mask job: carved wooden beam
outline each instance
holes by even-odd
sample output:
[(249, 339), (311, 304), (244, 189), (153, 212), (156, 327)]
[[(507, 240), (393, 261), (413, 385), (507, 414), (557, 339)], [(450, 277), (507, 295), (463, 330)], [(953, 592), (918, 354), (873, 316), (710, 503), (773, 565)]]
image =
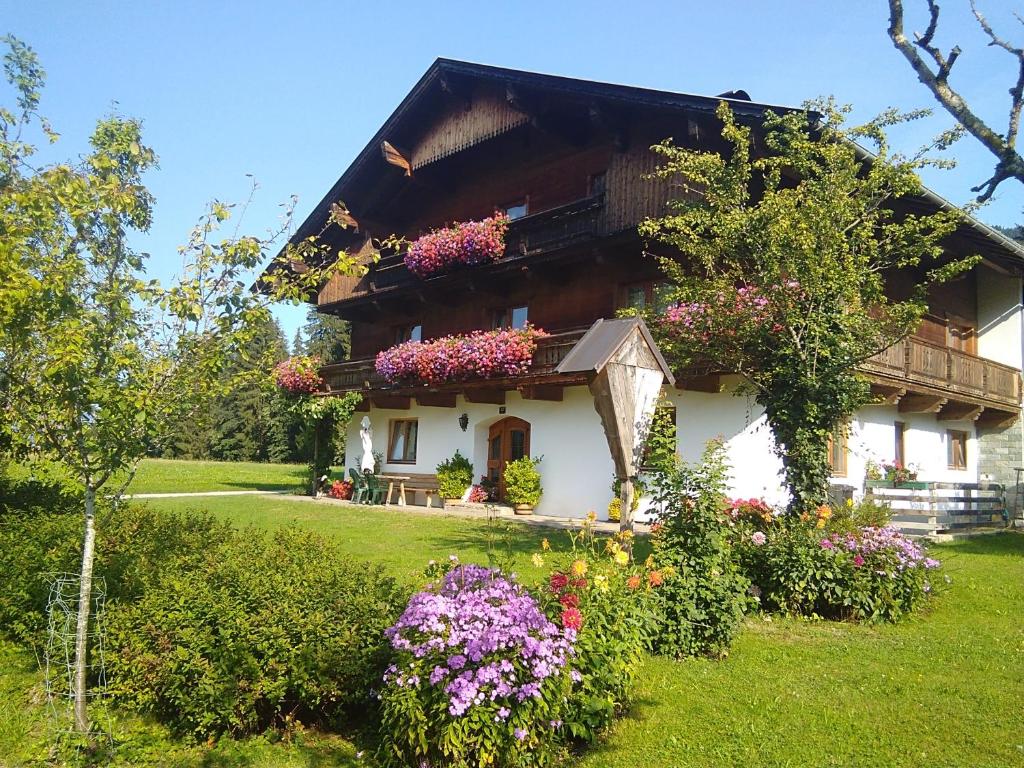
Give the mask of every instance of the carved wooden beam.
[(465, 82), (447, 73), (440, 75), (439, 82), (442, 92), (451, 97), (462, 105), (464, 111), (469, 112), (472, 106), (472, 99), (468, 88)]
[(613, 112), (603, 105), (598, 103), (592, 103), (589, 107), (588, 112), (591, 122), (612, 136), (614, 149), (619, 152), (624, 152), (628, 147), (628, 135), (625, 121), (622, 116)]
[(1000, 429), (1008, 427), (1016, 423), (1020, 415), (1020, 412), (1014, 412), (994, 410), (988, 409), (977, 420), (978, 427), (987, 428), (996, 428)]
[(875, 404), (884, 405), (895, 405), (900, 402), (901, 398), (905, 396), (907, 391), (906, 388), (895, 387), (878, 384), (871, 384), (871, 390), (872, 394), (875, 398)]
[(389, 142), (385, 140), (381, 144), (382, 155), (385, 161), (404, 170), (407, 177), (412, 177), (412, 172), (411, 163), (403, 153), (397, 149)]
[(910, 394), (901, 398), (898, 405), (898, 409), (900, 413), (937, 413), (948, 402), (948, 398), (930, 395)]
[(504, 405), (506, 400), (505, 390), (497, 389), (471, 388), (466, 390), (464, 394), (467, 402), (487, 404)]
[(373, 406), (380, 409), (385, 409), (408, 410), (411, 406), (411, 398), (407, 396), (395, 395), (376, 395), (371, 398)]
[(937, 420), (942, 421), (977, 420), (985, 410), (984, 407), (969, 403), (964, 403), (952, 402), (945, 405), (937, 414)]
[(560, 385), (548, 385), (538, 384), (520, 387), (519, 390), (524, 400), (532, 400), (561, 402), (563, 399), (564, 388)]
[(442, 393), (423, 393), (415, 395), (418, 405), (423, 406), (451, 408), (456, 407), (456, 393)]
[(720, 393), (722, 389), (721, 377), (715, 373), (710, 375), (692, 376), (682, 376), (676, 378), (676, 387), (680, 389), (694, 391), (710, 393)]
[(370, 402), (368, 398), (364, 395), (362, 400), (356, 405), (354, 410), (358, 412), (363, 412), (365, 413), (370, 411)]

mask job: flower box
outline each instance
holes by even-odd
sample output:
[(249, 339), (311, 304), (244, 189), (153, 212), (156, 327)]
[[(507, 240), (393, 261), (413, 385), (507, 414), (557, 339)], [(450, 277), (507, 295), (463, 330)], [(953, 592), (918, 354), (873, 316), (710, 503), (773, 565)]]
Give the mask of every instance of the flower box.
[(468, 334), (447, 336), (424, 342), (408, 341), (378, 353), (375, 362), (375, 369), (380, 376), (390, 383), (420, 384), (434, 385), (480, 378), (512, 377), (525, 374), (531, 365), (538, 338), (548, 334), (528, 326), (522, 330), (505, 329), (493, 331), (479, 331)]
[(499, 260), (504, 254), (508, 217), (500, 214), (478, 221), (465, 222), (435, 230), (420, 237), (412, 243), (404, 257), (404, 263), (411, 273), (421, 278), (447, 271), (457, 266), (490, 263)]

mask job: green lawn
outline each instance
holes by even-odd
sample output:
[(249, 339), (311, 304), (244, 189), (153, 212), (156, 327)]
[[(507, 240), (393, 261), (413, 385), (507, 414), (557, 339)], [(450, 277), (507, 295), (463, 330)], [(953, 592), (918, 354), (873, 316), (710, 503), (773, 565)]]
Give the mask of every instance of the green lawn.
[[(933, 548), (951, 579), (928, 613), (898, 626), (881, 628), (826, 622), (750, 619), (725, 661), (649, 659), (640, 678), (637, 706), (579, 764), (590, 768), (639, 765), (649, 768), (708, 766), (999, 766), (1024, 765), (1024, 534), (1003, 534)], [(485, 560), (489, 542), (501, 552), (506, 538), (483, 521), (422, 515), (389, 509), (353, 508), (278, 497), (251, 496), (148, 501), (154, 507), (179, 509), (200, 507), (237, 524), (270, 528), (293, 524), (334, 536), (353, 556), (383, 563), (400, 578), (412, 580), (427, 560), (457, 553), (463, 560)], [(147, 750), (132, 758), (128, 746), (119, 751), (118, 763), (176, 766), (320, 766), (357, 764), (354, 746), (338, 738), (306, 734), (289, 746), (260, 739), (189, 748), (174, 744), (159, 727), (128, 719), (122, 727)], [(0, 645), (0, 766), (21, 764), (42, 752), (41, 708), (34, 659)], [(513, 524), (511, 540), (514, 566), (528, 581), (537, 578), (528, 558), (545, 535), (562, 547), (567, 534)]]
[(146, 459), (141, 462), (128, 493), (159, 493), (244, 490), (289, 490), (302, 488), (306, 482), (306, 466), (298, 464), (273, 464), (246, 462), (193, 461), (164, 459)]

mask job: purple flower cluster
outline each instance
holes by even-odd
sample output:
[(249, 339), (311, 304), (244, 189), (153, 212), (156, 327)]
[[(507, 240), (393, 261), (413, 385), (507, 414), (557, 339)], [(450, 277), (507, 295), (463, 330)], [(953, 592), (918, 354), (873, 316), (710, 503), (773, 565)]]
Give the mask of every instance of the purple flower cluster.
[(509, 707), (530, 698), (539, 698), (545, 681), (561, 673), (570, 657), (576, 632), (559, 628), (547, 618), (534, 599), (518, 584), (493, 569), (472, 565), (461, 565), (448, 572), (440, 582), (414, 595), (397, 623), (385, 632), (393, 647), (404, 660), (388, 669), (384, 682), (404, 687), (415, 687), (424, 684), (417, 672), (429, 670), (428, 685), (442, 688), (448, 697), (448, 712), (458, 718), (474, 706), (499, 704), (496, 717), (503, 721), (510, 713)]
[(410, 272), (420, 277), (424, 277), (444, 271), (458, 265), (475, 265), (499, 260), (504, 253), (508, 217), (501, 214), (479, 221), (466, 222), (433, 231), (419, 238), (411, 244), (404, 258), (404, 262)]
[(855, 555), (855, 564), (859, 567), (869, 560), (877, 566), (890, 565), (900, 572), (919, 567), (930, 569), (938, 568), (941, 564), (938, 560), (927, 557), (924, 548), (901, 533), (893, 525), (883, 527), (863, 527), (857, 535), (851, 534), (844, 535), (835, 534), (821, 540), (820, 544), (823, 549), (843, 549)]
[(278, 364), (273, 371), (273, 378), (277, 386), (292, 394), (309, 394), (319, 391), (323, 386), (323, 381), (319, 375), (318, 371), (321, 362), (319, 357), (302, 355), (292, 357)]
[(523, 329), (505, 329), (493, 331), (479, 331), (464, 335), (452, 335), (424, 342), (410, 341), (399, 344), (379, 353), (375, 361), (375, 368), (378, 374), (391, 383), (418, 383), (435, 384), (479, 378), (489, 378), (521, 375), (527, 372), (536, 350), (536, 340), (546, 334), (541, 330), (528, 326)]

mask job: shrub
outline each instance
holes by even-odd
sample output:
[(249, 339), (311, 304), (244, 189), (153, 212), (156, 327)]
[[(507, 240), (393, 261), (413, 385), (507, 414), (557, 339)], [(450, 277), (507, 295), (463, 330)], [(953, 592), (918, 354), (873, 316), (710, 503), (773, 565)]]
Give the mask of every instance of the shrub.
[(499, 214), (479, 221), (473, 221), (456, 224), (450, 227), (440, 228), (420, 237), (411, 244), (404, 258), (405, 266), (417, 277), (426, 277), (462, 265), (475, 265), (499, 260), (505, 252), (505, 235), (509, 220), (505, 215)]
[(386, 766), (447, 765), (472, 766), (535, 766), (551, 764), (561, 753), (562, 738), (560, 727), (570, 683), (568, 666), (575, 630), (558, 626), (547, 618), (534, 598), (511, 577), (481, 566), (457, 564), (439, 580), (413, 596), (399, 620), (387, 632), (393, 652), (380, 696), (381, 724), (380, 762)]
[(293, 717), (300, 722), (333, 723), (346, 714), (362, 711), (369, 705), (369, 690), (379, 678), (384, 652), (383, 632), (400, 610), (402, 596), (395, 584), (378, 569), (346, 559), (334, 545), (314, 535), (287, 529), (269, 538), (245, 531), (210, 549), (199, 563), (166, 567), (137, 600), (108, 611), (107, 669), (113, 697), (159, 717), (178, 732), (204, 738), (227, 732), (238, 734), (257, 732)]
[(436, 472), (439, 494), (442, 498), (451, 499), (460, 499), (473, 482), (473, 464), (458, 451), (453, 456), (437, 465)]
[(831, 517), (827, 522), (826, 529), (831, 532), (853, 533), (865, 527), (874, 527), (881, 528), (889, 525), (892, 517), (892, 511), (890, 505), (886, 503), (881, 503), (866, 499), (862, 499), (856, 502), (850, 499), (844, 504), (836, 505), (831, 508)]
[(71, 478), (63, 467), (52, 462), (37, 460), (22, 464), (5, 462), (0, 455), (0, 515), (7, 513), (81, 513), (84, 508), (84, 494), (80, 483)]
[[(564, 717), (564, 726), (570, 736), (581, 742), (593, 742), (614, 718), (627, 710), (632, 700), (632, 688), (644, 651), (649, 645), (649, 629), (652, 625), (651, 592), (663, 584), (663, 573), (631, 564), (628, 547), (632, 536), (627, 532), (604, 540), (593, 537), (593, 512), (579, 533), (571, 533), (572, 547), (568, 555), (559, 558), (542, 589), (542, 600), (549, 618), (563, 625), (577, 627), (572, 672), (573, 686)], [(533, 562), (543, 565), (544, 555), (537, 553)]]
[(924, 548), (890, 527), (869, 526), (845, 532), (822, 530), (817, 521), (781, 519), (763, 531), (746, 529), (736, 535), (738, 558), (754, 585), (754, 593), (766, 610), (836, 619), (856, 619), (878, 622), (895, 621), (918, 608), (931, 590), (928, 571), (939, 566), (938, 561), (927, 557)]
[(748, 600), (746, 591), (749, 584), (734, 560), (728, 530), (729, 520), (725, 493), (727, 469), (722, 444), (714, 441), (709, 443), (699, 465), (680, 464), (666, 471), (655, 472), (652, 477), (653, 497), (658, 522), (652, 527), (653, 557), (657, 567), (671, 576), (655, 594), (660, 621), (654, 640), (655, 650), (672, 656), (725, 655), (738, 629)]
[(506, 463), (503, 476), (505, 484), (506, 499), (510, 504), (536, 506), (542, 495), (541, 478), (536, 466), (541, 462), (542, 457), (533, 458), (526, 456)]

